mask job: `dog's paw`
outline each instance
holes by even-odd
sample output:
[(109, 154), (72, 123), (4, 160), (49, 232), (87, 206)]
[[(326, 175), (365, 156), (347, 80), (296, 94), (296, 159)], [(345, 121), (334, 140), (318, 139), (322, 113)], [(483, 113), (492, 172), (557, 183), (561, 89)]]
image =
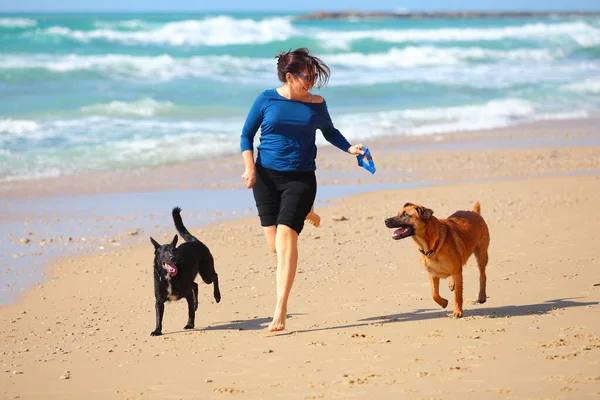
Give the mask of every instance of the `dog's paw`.
[(456, 310), (449, 316), (452, 318), (461, 318), (463, 313), (463, 311), (461, 310)]
[(440, 297), (438, 300), (434, 299), (434, 301), (443, 308), (445, 309), (446, 308), (448, 304), (448, 300)]
[(192, 329), (194, 329), (194, 325), (190, 324), (187, 324), (183, 329), (187, 330)]
[(486, 294), (479, 294), (478, 299), (478, 303), (482, 304), (486, 302), (487, 298)]
[(156, 331), (151, 332), (151, 336), (161, 336), (162, 334), (162, 332), (158, 330), (154, 330)]

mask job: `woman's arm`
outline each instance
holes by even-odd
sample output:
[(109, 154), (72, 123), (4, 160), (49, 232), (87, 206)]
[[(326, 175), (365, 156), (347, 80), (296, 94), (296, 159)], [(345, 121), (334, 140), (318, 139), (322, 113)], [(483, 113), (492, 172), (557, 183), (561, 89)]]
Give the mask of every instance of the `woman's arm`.
[(256, 176), (253, 146), (254, 138), (262, 122), (263, 116), (263, 99), (261, 94), (255, 100), (252, 105), (249, 112), (243, 127), (240, 142), (240, 147), (245, 167), (245, 171), (242, 175), (242, 179), (247, 188), (252, 188), (256, 180)]
[(262, 94), (254, 100), (246, 119), (242, 130), (240, 142), (240, 148), (242, 152), (249, 150), (253, 150), (253, 144), (254, 138), (262, 122), (263, 116), (263, 108), (264, 100)]
[(245, 185), (248, 189), (252, 188), (256, 180), (256, 173), (253, 152), (252, 150), (246, 150), (242, 152), (242, 156), (244, 161), (245, 166), (245, 170), (242, 175), (242, 179)]
[(354, 155), (363, 154), (362, 148), (362, 144), (351, 145), (338, 129), (334, 126), (325, 103), (323, 99), (322, 104), (323, 110), (322, 112), (323, 122), (319, 128), (322, 132), (326, 140), (333, 145), (343, 151)]

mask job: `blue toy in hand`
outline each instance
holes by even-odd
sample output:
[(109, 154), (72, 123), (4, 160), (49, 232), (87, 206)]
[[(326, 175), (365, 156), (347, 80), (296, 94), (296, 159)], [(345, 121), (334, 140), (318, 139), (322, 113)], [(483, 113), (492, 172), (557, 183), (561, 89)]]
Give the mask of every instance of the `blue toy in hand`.
[[(358, 165), (363, 167), (368, 170), (371, 174), (374, 174), (376, 170), (373, 159), (369, 150), (367, 147), (363, 146), (362, 149), (364, 151), (364, 155), (357, 155), (357, 157)], [(366, 161), (365, 163), (365, 159), (366, 157)]]

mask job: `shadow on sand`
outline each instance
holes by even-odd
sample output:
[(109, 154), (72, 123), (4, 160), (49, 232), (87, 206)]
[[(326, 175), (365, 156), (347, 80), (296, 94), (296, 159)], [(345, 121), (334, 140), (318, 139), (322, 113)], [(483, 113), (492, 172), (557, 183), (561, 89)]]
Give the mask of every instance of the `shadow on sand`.
[[(583, 307), (600, 304), (596, 301), (580, 302), (574, 300), (580, 298), (567, 298), (550, 300), (541, 303), (521, 305), (513, 305), (500, 307), (484, 308), (467, 308), (463, 314), (463, 318), (502, 318), (544, 314), (553, 310), (570, 308), (575, 307)], [(447, 318), (451, 312), (451, 304), (448, 311), (446, 310), (441, 311), (433, 309), (418, 309), (411, 312), (371, 317), (358, 320), (357, 323), (321, 328), (298, 330), (280, 333), (279, 335), (290, 335), (294, 334), (339, 329), (348, 329), (376, 324), (419, 321), (443, 318)]]
[[(566, 298), (549, 300), (542, 303), (485, 308), (466, 308), (462, 318), (502, 318), (544, 314), (553, 310), (598, 305), (598, 301), (579, 302), (574, 300), (580, 298)], [(443, 318), (447, 318), (451, 312), (451, 303), (448, 310), (424, 309), (418, 309), (411, 312), (377, 316), (361, 319), (355, 323), (321, 328), (276, 332), (272, 334), (278, 336), (339, 329), (348, 329), (376, 324), (419, 321)], [(199, 329), (170, 332), (165, 334), (174, 334), (190, 332), (197, 332), (219, 330), (264, 330), (272, 318), (253, 318), (248, 320), (234, 320), (224, 323)], [(288, 320), (292, 318), (303, 314), (288, 314)]]

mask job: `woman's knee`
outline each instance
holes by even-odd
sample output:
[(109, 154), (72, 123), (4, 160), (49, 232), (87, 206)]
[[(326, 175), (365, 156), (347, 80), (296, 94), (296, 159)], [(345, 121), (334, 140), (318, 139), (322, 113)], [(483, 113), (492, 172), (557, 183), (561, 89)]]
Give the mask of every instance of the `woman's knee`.
[(268, 244), (268, 246), (271, 252), (276, 253), (276, 229), (277, 229), (275, 225), (271, 225), (273, 226), (263, 226), (263, 230)]
[(292, 219), (278, 219), (278, 227), (284, 227), (282, 230), (278, 229), (278, 233), (281, 232), (285, 235), (295, 236), (298, 237), (303, 229), (304, 223), (304, 219), (296, 218)]

